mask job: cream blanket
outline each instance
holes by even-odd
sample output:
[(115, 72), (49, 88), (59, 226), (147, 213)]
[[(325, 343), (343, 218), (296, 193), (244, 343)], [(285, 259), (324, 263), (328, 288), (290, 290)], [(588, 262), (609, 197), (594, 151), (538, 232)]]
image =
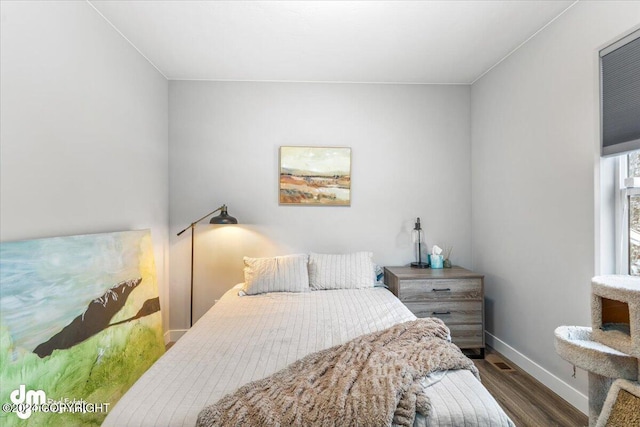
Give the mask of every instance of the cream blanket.
[(477, 376), (477, 371), (472, 361), (465, 357), (459, 349), (448, 341), (449, 330), (440, 319), (426, 318), (399, 324), (384, 330), (364, 335), (348, 342), (307, 356), (270, 376), (247, 384), (200, 412), (197, 427), (228, 426), (310, 426), (356, 425), (367, 426), (389, 426), (393, 424), (408, 427), (413, 425), (416, 411), (428, 416), (430, 405), (420, 382), (428, 374), (436, 370), (469, 369)]

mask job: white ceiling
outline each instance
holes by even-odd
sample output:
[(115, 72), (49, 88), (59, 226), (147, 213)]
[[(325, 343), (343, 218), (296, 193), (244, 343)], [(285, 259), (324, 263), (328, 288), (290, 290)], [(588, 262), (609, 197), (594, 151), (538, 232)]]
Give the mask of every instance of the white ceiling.
[(305, 81), (407, 83), (471, 83), (572, 5), (574, 1), (509, 0), (503, 1), (191, 1), (115, 1), (89, 0), (91, 4), (152, 63), (169, 79), (190, 79), (252, 81)]

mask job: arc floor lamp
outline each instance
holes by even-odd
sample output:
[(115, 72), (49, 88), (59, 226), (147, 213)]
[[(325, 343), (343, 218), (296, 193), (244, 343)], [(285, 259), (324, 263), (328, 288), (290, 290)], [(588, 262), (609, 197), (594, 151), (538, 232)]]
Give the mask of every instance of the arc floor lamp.
[(211, 224), (236, 224), (238, 223), (237, 219), (228, 214), (226, 205), (222, 205), (222, 206), (193, 222), (187, 227), (178, 233), (177, 236), (179, 236), (189, 229), (191, 229), (191, 257), (190, 280), (190, 326), (193, 326), (193, 306), (194, 282), (193, 278), (194, 266), (194, 229), (196, 224), (213, 214), (220, 211), (220, 214), (212, 218), (209, 222)]

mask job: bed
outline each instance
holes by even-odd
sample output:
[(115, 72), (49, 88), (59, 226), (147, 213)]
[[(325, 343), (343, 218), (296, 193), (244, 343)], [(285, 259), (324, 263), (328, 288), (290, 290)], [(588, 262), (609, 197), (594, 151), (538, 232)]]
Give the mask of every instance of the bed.
[[(266, 377), (308, 354), (339, 344), (366, 333), (378, 331), (399, 323), (414, 320), (415, 316), (389, 291), (383, 287), (359, 289), (342, 289), (300, 292), (270, 292), (249, 296), (240, 296), (238, 287), (230, 290), (162, 357), (137, 381), (108, 414), (103, 426), (194, 426), (201, 410), (246, 383)], [(432, 404), (431, 414), (427, 419), (418, 413), (414, 426), (512, 426), (513, 424), (494, 399), (469, 370), (458, 370), (431, 375), (431, 384), (424, 389)]]

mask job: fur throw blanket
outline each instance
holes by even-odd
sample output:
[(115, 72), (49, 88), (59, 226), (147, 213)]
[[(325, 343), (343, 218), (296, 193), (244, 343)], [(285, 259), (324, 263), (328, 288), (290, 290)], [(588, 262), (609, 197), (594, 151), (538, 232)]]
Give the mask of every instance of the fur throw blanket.
[(447, 340), (449, 330), (440, 319), (425, 318), (396, 325), (385, 330), (364, 335), (343, 344), (309, 355), (268, 377), (247, 384), (200, 412), (197, 427), (228, 426), (343, 426), (385, 426), (396, 425), (412, 427), (417, 411), (428, 417), (430, 406), (420, 381), (428, 374), (436, 370), (469, 369), (478, 377), (477, 367), (458, 348)]

